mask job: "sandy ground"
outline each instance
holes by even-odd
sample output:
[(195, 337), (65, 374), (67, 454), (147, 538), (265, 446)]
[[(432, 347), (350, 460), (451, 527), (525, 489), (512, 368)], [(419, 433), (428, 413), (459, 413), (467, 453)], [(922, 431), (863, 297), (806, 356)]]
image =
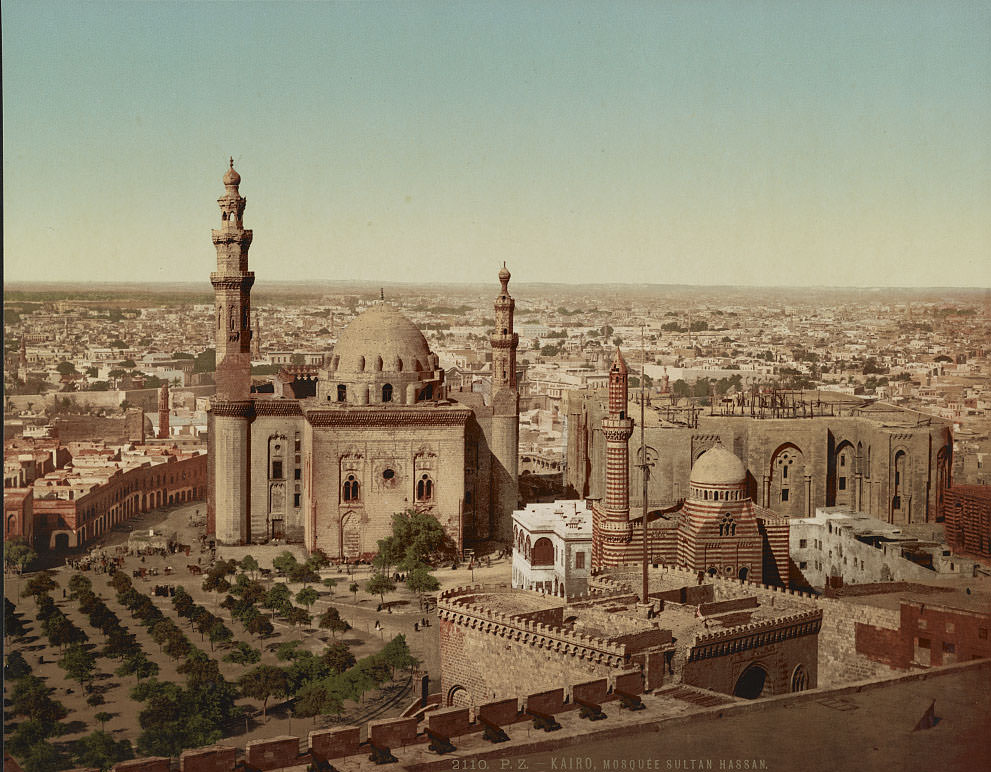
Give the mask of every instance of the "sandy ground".
[[(126, 557), (123, 569), (130, 575), (134, 569), (157, 570), (158, 575), (133, 580), (138, 590), (152, 597), (155, 603), (185, 630), (192, 643), (219, 661), (224, 677), (234, 682), (246, 667), (221, 661), (226, 650), (210, 651), (210, 644), (176, 615), (170, 599), (152, 596), (155, 584), (183, 585), (197, 603), (222, 617), (239, 640), (248, 640), (244, 630), (218, 605), (223, 596), (201, 590), (202, 578), (186, 569), (191, 563), (207, 567), (211, 560), (209, 550), (200, 548), (204, 504), (195, 503), (143, 514), (105, 535), (91, 549), (112, 554), (126, 543), (131, 530), (151, 529), (176, 533), (180, 543), (191, 545), (190, 553), (140, 558)], [(113, 715), (104, 727), (118, 739), (136, 740), (141, 730), (137, 719), (141, 704), (130, 700), (129, 692), (136, 682), (133, 677), (122, 678), (113, 674), (117, 662), (99, 657), (93, 689), (103, 695), (106, 703), (95, 708), (86, 705), (86, 692), (75, 682), (69, 681), (57, 663), (59, 655), (41, 634), (33, 599), (17, 597), (27, 577), (7, 581), (4, 589), (29, 629), (24, 639), (8, 642), (8, 650), (20, 650), (36, 674), (56, 689), (52, 696), (62, 702), (70, 712), (65, 721), (68, 731), (61, 740), (73, 740), (99, 727), (91, 717), (102, 710)], [(332, 590), (315, 585), (321, 597), (311, 609), (314, 620), (330, 605), (336, 606), (353, 629), (341, 635), (358, 659), (375, 652), (394, 635), (402, 633), (431, 680), (431, 692), (439, 685), (439, 641), (435, 615), (420, 611), (417, 597), (403, 587), (385, 596), (386, 601), (406, 601), (389, 612), (377, 611), (380, 599), (361, 590), (356, 596), (347, 590), (352, 580), (364, 585), (371, 568), (359, 566), (353, 575), (334, 569), (322, 572), (323, 577), (337, 577), (340, 583)], [(231, 727), (229, 736), (241, 744), (253, 739), (288, 734), (305, 735), (310, 729), (335, 725), (327, 718), (293, 720), (286, 709), (269, 701), (267, 720), (261, 720), (261, 703), (244, 699), (238, 701), (252, 714), (244, 726)], [(137, 637), (140, 644), (160, 667), (159, 679), (185, 682), (174, 662), (161, 652), (146, 630), (117, 602), (107, 574), (91, 570), (83, 573), (93, 581), (94, 590)], [(364, 705), (348, 704), (342, 724), (398, 714), (416, 698), (411, 686), (400, 695), (397, 688), (386, 695), (367, 698)], [(90, 643), (103, 646), (102, 635), (91, 626), (74, 601), (61, 595), (75, 571), (64, 564), (64, 556), (52, 556), (49, 561), (60, 586), (51, 594), (65, 614), (90, 637)], [(321, 651), (333, 638), (325, 631), (311, 627), (298, 631), (275, 619), (276, 633), (264, 642), (262, 663), (280, 664), (272, 650), (280, 641), (297, 640), (310, 651)], [(218, 548), (218, 558), (239, 558), (250, 552), (264, 568), (287, 546)], [(509, 582), (511, 569), (508, 558), (474, 571), (475, 581)], [(443, 588), (471, 583), (473, 572), (465, 566), (456, 571), (444, 567), (434, 572)], [(302, 558), (306, 553), (297, 546), (291, 549)], [(430, 626), (414, 628), (426, 617)], [(303, 586), (290, 584), (293, 594)], [(251, 645), (258, 649), (260, 643), (252, 638)], [(165, 574), (166, 565), (172, 568), (171, 576)], [(377, 620), (383, 629), (374, 629)]]

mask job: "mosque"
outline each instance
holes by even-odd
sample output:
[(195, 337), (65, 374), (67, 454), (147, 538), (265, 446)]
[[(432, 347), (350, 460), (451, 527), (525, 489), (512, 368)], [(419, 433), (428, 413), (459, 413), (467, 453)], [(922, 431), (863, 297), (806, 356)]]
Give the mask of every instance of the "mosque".
[(590, 500), (531, 505), (514, 514), (514, 553), (513, 586), (567, 598), (586, 591), (591, 570), (642, 563), (646, 546), (648, 564), (677, 566), (716, 577), (787, 586), (789, 578), (789, 519), (754, 503), (749, 496), (747, 471), (742, 461), (718, 441), (700, 455), (691, 468), (687, 499), (673, 506), (648, 512), (645, 534), (643, 516), (631, 513), (629, 448), (634, 422), (629, 416), (628, 367), (618, 347), (609, 372), (607, 413), (601, 420), (601, 431), (606, 443), (604, 455), (605, 497)]
[(219, 200), (221, 224), (212, 234), (217, 253), (217, 271), (211, 274), (216, 310), (217, 392), (209, 410), (209, 465), (208, 532), (224, 545), (277, 541), (300, 542), (337, 560), (364, 560), (377, 550), (377, 540), (390, 535), (392, 514), (411, 509), (435, 515), (456, 547), (482, 540), (510, 541), (512, 512), (518, 507), (518, 395), (516, 358), (519, 339), (513, 328), (515, 302), (507, 290), (511, 274), (504, 266), (498, 275), (501, 287), (495, 301), (495, 330), (490, 337), (493, 381), (491, 399), (478, 393), (448, 390), (442, 369), (422, 333), (397, 309), (384, 301), (365, 310), (342, 331), (332, 356), (295, 390), (292, 383), (280, 394), (253, 394), (250, 388), (251, 329), (250, 292), (255, 276), (247, 268), (252, 232), (242, 227), (246, 199), (238, 192), (241, 179), (232, 162), (223, 179), (225, 193)]

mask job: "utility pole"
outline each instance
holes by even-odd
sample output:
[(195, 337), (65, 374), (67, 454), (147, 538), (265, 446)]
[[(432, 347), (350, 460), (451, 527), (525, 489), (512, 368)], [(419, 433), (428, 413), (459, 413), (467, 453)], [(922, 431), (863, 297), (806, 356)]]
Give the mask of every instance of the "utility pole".
[(642, 472), (642, 546), (643, 550), (642, 559), (642, 582), (641, 603), (645, 605), (648, 603), (648, 536), (647, 529), (649, 465), (645, 440), (645, 362), (646, 358), (645, 345), (645, 325), (641, 325), (642, 349), (640, 387), (640, 422), (641, 456), (639, 466)]

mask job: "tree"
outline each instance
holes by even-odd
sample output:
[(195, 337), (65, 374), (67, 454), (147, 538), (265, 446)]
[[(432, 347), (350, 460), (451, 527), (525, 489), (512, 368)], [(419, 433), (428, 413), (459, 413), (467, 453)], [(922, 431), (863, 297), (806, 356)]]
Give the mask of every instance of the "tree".
[(390, 592), (396, 589), (396, 586), (392, 579), (381, 573), (376, 573), (365, 583), (365, 589), (370, 595), (379, 594), (382, 602), (384, 603), (384, 596), (385, 592)]
[(250, 574), (252, 579), (254, 579), (260, 567), (256, 559), (252, 555), (248, 554), (240, 561), (239, 566), (241, 570)]
[(263, 719), (267, 718), (267, 701), (272, 696), (282, 696), (287, 694), (288, 688), (288, 681), (285, 671), (278, 667), (262, 664), (243, 674), (238, 680), (238, 685), (243, 695), (250, 698), (262, 700), (263, 704)]
[(86, 685), (92, 678), (95, 665), (95, 657), (79, 643), (73, 643), (66, 650), (58, 664), (66, 673), (69, 678), (77, 681), (82, 685)]
[(63, 705), (49, 696), (51, 689), (47, 687), (42, 679), (33, 675), (27, 675), (16, 682), (10, 696), (11, 708), (14, 715), (22, 715), (49, 725), (54, 725), (67, 715), (67, 711)]
[(288, 622), (295, 626), (299, 626), (300, 630), (300, 635), (302, 635), (302, 627), (310, 623), (312, 618), (308, 611), (300, 607), (291, 606), (286, 616)]
[(21, 653), (15, 650), (7, 654), (4, 669), (4, 678), (8, 680), (17, 680), (31, 674), (31, 669)]
[(256, 615), (251, 617), (248, 621), (245, 626), (248, 632), (261, 638), (270, 635), (274, 632), (274, 625), (263, 615), (257, 612)]
[(21, 593), (21, 597), (35, 596), (37, 598), (43, 594), (47, 593), (54, 589), (58, 586), (51, 576), (46, 572), (33, 576), (26, 584)]
[(318, 571), (330, 565), (330, 560), (326, 554), (320, 548), (314, 548), (306, 562), (310, 567), (316, 571)]
[(339, 579), (333, 577), (329, 577), (322, 580), (322, 584), (330, 590), (332, 596), (335, 588), (339, 581)]
[[(76, 763), (81, 766), (107, 770), (120, 762), (134, 758), (134, 753), (129, 740), (115, 741), (111, 735), (101, 729), (81, 738), (75, 757)], [(97, 714), (109, 716), (111, 714)]]
[(92, 581), (87, 577), (77, 573), (72, 576), (68, 583), (68, 588), (70, 592), (70, 597), (76, 599), (88, 592), (92, 593)]
[(70, 362), (66, 360), (63, 360), (56, 365), (56, 369), (60, 375), (65, 376), (72, 374), (77, 373), (75, 366)]
[(276, 583), (270, 588), (266, 594), (262, 604), (265, 608), (269, 608), (282, 615), (287, 614), (291, 605), (292, 595), (287, 585)]
[(208, 636), (211, 643), (211, 652), (216, 644), (224, 643), (233, 639), (233, 632), (223, 623), (221, 619), (214, 617), (208, 630)]
[(135, 675), (138, 682), (143, 678), (151, 678), (157, 675), (159, 671), (158, 665), (153, 661), (148, 659), (142, 650), (138, 651), (126, 658), (120, 666), (115, 670), (115, 674), (122, 677), (130, 675)]
[(238, 641), (233, 646), (231, 652), (224, 657), (224, 661), (230, 662), (244, 666), (260, 662), (261, 654), (260, 650), (251, 647), (242, 641)]
[(355, 602), (357, 601), (357, 594), (360, 590), (360, 586), (357, 581), (353, 581), (349, 586), (349, 591), (353, 593)]
[(298, 565), (298, 562), (292, 552), (286, 550), (273, 559), (273, 566), (277, 572), (284, 575), (289, 573), (294, 566)]
[(91, 693), (86, 699), (87, 704), (91, 707), (95, 707), (101, 705), (105, 703), (105, 699), (102, 693)]
[(106, 722), (113, 718), (115, 714), (110, 713), (106, 712), (99, 712), (94, 715), (94, 719), (98, 721), (101, 727), (101, 731), (104, 731)]
[(3, 625), (4, 629), (4, 636), (19, 637), (25, 633), (27, 629), (20, 617), (15, 611), (16, 607), (10, 600), (4, 597), (4, 621)]
[(439, 581), (429, 572), (425, 566), (414, 568), (407, 576), (406, 583), (408, 588), (412, 591), (417, 593), (420, 607), (422, 608), (423, 604), (423, 594), (426, 592), (435, 592), (439, 587)]
[(19, 573), (23, 573), (24, 569), (37, 558), (37, 555), (23, 539), (15, 537), (14, 538), (6, 539), (4, 543), (4, 561), (5, 569), (10, 570), (15, 570)]
[(334, 674), (342, 673), (355, 665), (356, 660), (348, 644), (343, 642), (335, 642), (328, 646), (321, 658)]
[(196, 356), (194, 362), (194, 373), (203, 373), (214, 372), (216, 369), (216, 350), (213, 348), (207, 348)]
[(319, 596), (316, 590), (310, 587), (305, 587), (297, 593), (295, 598), (296, 602), (307, 608), (307, 610), (318, 600)]
[(328, 607), (326, 611), (319, 617), (318, 624), (318, 628), (330, 630), (335, 639), (337, 632), (345, 632), (351, 627), (346, 621), (342, 619), (337, 608), (333, 607)]
[(279, 644), (276, 649), (276, 656), (279, 661), (291, 661), (303, 655), (303, 652), (299, 649), (300, 641), (286, 641)]
[(308, 683), (298, 692), (294, 708), (294, 715), (301, 717), (315, 717), (319, 715), (335, 714), (340, 713), (344, 701), (327, 679)]
[(414, 667), (418, 664), (418, 660), (412, 656), (405, 639), (404, 635), (397, 635), (383, 648), (379, 655), (384, 663), (391, 668), (393, 678), (396, 668), (403, 669), (410, 669)]
[(295, 583), (300, 582), (306, 585), (311, 582), (319, 581), (319, 575), (309, 564), (296, 564), (289, 570), (289, 580)]

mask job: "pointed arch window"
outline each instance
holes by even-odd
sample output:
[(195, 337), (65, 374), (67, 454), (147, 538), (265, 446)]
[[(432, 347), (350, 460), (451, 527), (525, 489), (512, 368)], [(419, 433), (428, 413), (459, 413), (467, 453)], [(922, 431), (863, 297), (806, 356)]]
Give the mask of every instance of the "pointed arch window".
[(382, 390), (381, 401), (384, 403), (391, 402), (393, 398), (393, 385), (387, 383), (382, 386)]
[(360, 500), (360, 488), (359, 483), (353, 474), (349, 474), (346, 479), (343, 486), (342, 497), (343, 501), (350, 502), (354, 502)]
[(433, 496), (433, 482), (428, 474), (423, 474), (417, 482), (416, 495), (417, 502), (426, 502), (432, 500)]
[(338, 384), (337, 389), (337, 402), (345, 402), (347, 398), (347, 388), (345, 384)]

